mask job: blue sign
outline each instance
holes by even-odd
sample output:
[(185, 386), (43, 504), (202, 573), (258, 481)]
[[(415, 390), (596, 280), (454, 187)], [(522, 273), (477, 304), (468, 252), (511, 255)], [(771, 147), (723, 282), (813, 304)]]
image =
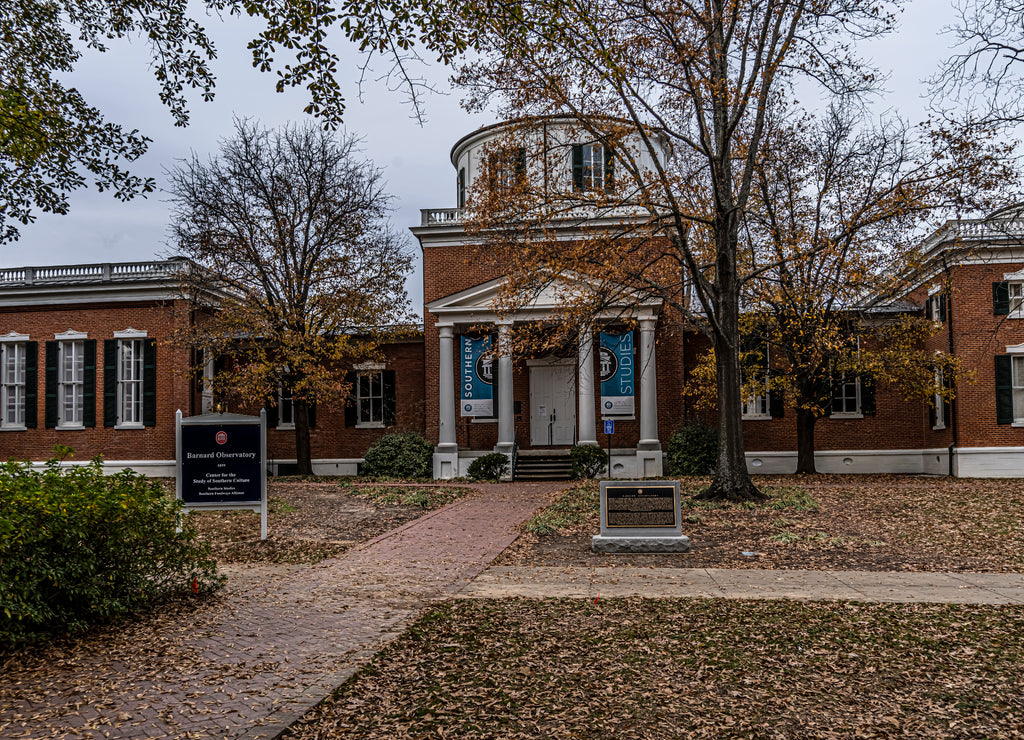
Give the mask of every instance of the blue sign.
[(635, 391), (635, 369), (633, 335), (630, 330), (620, 334), (600, 332), (599, 360), (601, 389), (601, 415), (633, 415), (635, 411), (634, 401)]
[(491, 339), (490, 335), (479, 338), (461, 335), (460, 367), (460, 399), (461, 417), (493, 417), (493, 391), (494, 371), (493, 358), (491, 354)]
[(615, 430), (615, 423), (613, 419), (605, 419), (604, 422), (604, 433), (607, 435), (613, 435)]

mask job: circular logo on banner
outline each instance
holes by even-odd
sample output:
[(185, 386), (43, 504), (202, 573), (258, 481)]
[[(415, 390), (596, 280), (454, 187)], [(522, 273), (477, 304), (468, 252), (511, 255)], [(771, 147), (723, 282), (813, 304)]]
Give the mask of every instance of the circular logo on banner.
[(607, 347), (601, 346), (599, 350), (599, 373), (601, 382), (606, 382), (612, 379), (615, 375), (618, 369), (618, 360), (614, 352)]
[(466, 412), (470, 412), (472, 409), (472, 405), (470, 404), (466, 404), (464, 408), (464, 409)]
[(493, 357), (482, 355), (477, 358), (475, 366), (475, 374), (485, 385), (493, 385)]
[(606, 401), (604, 405), (606, 409), (611, 410), (614, 404), (610, 401)]
[(218, 431), (215, 437), (216, 442), (220, 445), (226, 444), (228, 437), (226, 431)]

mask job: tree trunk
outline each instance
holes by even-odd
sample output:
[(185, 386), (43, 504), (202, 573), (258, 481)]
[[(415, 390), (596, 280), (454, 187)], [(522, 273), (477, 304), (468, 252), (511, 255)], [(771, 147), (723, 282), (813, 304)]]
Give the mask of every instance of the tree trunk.
[(311, 450), (308, 405), (307, 400), (295, 398), (293, 402), (293, 409), (296, 447), (297, 474), (307, 476), (312, 475)]
[(814, 453), (815, 449), (815, 426), (817, 417), (813, 411), (808, 409), (798, 408), (796, 421), (797, 435), (797, 473), (816, 474)]

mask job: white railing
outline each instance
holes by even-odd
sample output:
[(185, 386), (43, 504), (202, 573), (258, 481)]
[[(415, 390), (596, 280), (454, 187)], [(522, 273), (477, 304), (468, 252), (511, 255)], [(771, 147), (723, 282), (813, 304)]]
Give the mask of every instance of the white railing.
[(951, 241), (957, 238), (966, 239), (1005, 239), (1009, 238), (1018, 239), (1024, 238), (1024, 218), (994, 218), (992, 219), (976, 219), (950, 220), (924, 240), (923, 245), (926, 251), (944, 242)]
[(172, 261), (148, 261), (131, 263), (107, 263), (84, 265), (72, 265), (12, 268), (0, 269), (0, 285), (23, 284), (36, 284), (70, 282), (102, 282), (131, 279), (168, 278), (174, 276), (181, 267), (180, 263)]
[(421, 209), (421, 225), (425, 226), (451, 224), (455, 224), (461, 222), (464, 216), (463, 209), (457, 208), (448, 208), (444, 209)]

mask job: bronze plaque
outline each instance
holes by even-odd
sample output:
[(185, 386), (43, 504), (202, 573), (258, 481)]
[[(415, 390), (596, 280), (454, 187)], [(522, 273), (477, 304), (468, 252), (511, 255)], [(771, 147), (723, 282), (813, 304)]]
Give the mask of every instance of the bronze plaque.
[(676, 502), (674, 486), (653, 484), (640, 486), (623, 486), (607, 485), (604, 490), (605, 496), (606, 526), (610, 528), (677, 527), (679, 514)]

